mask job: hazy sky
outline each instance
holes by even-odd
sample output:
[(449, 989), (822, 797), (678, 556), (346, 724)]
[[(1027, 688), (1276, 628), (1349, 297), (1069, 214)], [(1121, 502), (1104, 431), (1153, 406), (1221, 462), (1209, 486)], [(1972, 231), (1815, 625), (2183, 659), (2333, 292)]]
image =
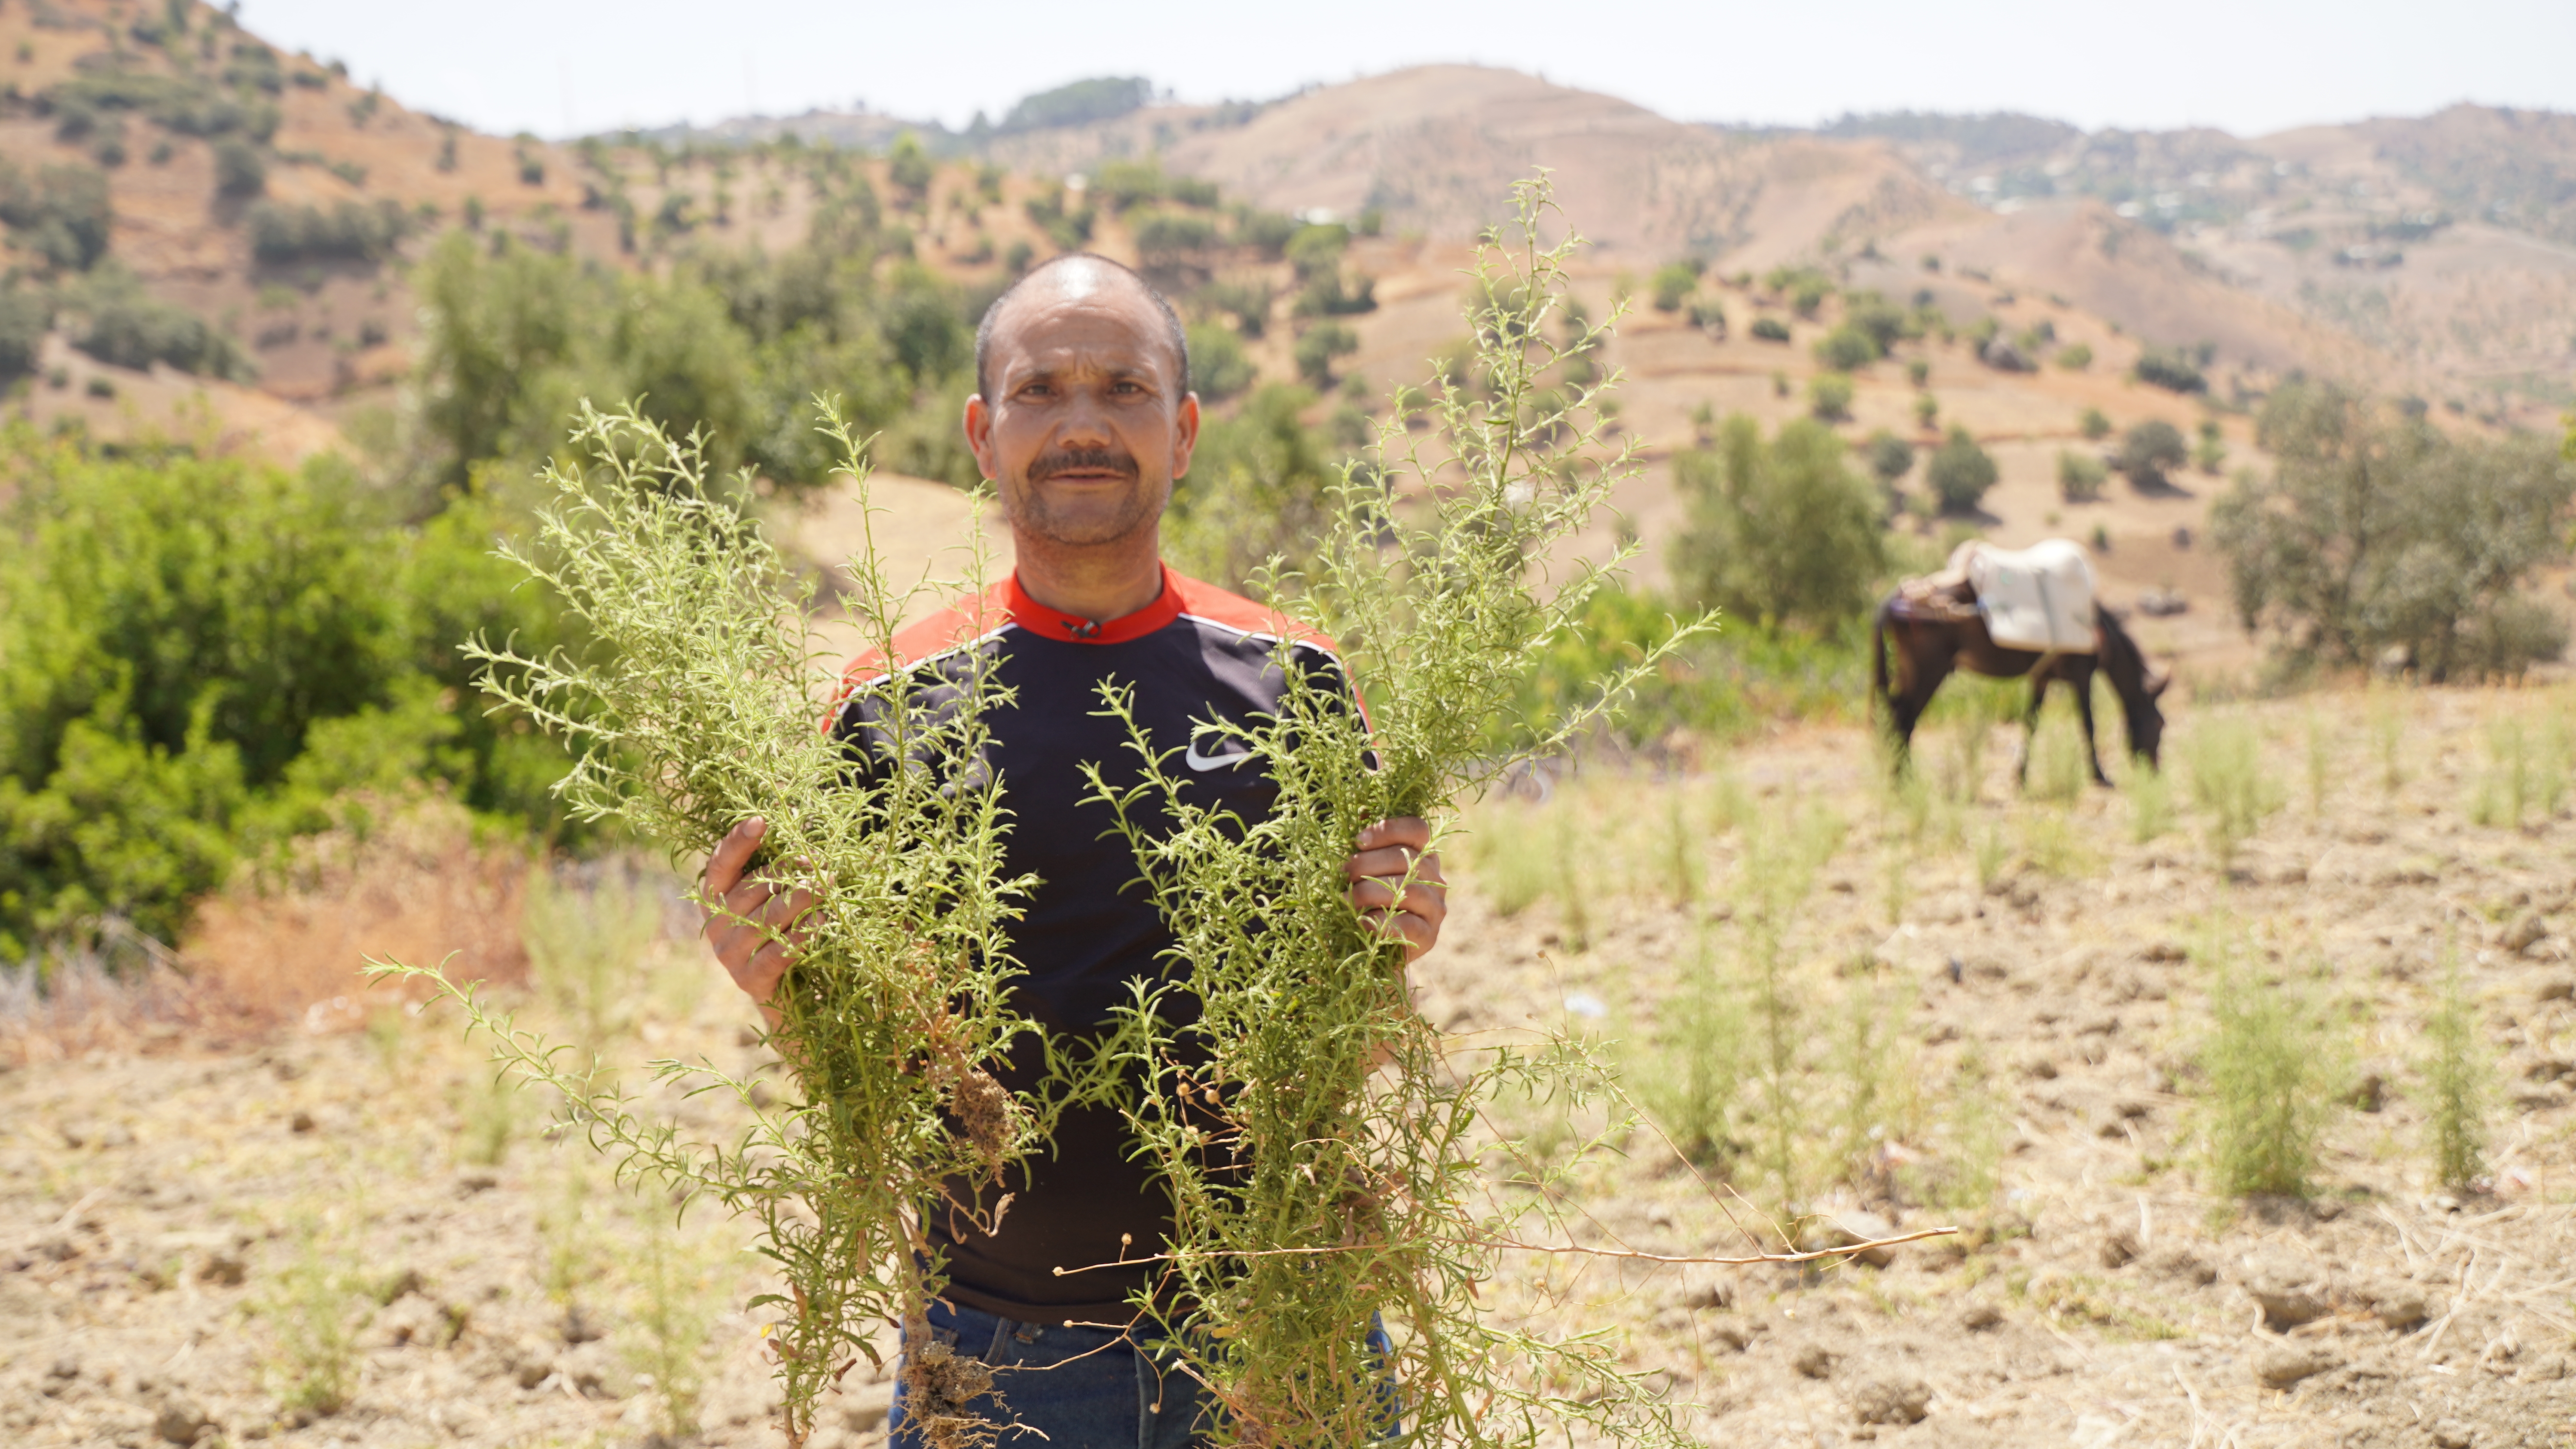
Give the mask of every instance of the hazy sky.
[(1743, 4), (1712, 0), (1486, 0), (1475, 5), (1303, 0), (1259, 6), (1138, 0), (1114, 7), (973, 0), (958, 5), (860, 0), (438, 0), (242, 0), (242, 20), (275, 43), (347, 61), (356, 80), (380, 82), (397, 100), (496, 132), (569, 133), (866, 103), (873, 110), (963, 125), (979, 107), (997, 118), (1018, 96), (1087, 75), (1142, 74), (1188, 100), (1255, 99), (1428, 61), (1472, 61), (1536, 71), (1555, 81), (1614, 93), (1680, 119), (1812, 123), (1852, 109), (2024, 110), (2096, 126), (2215, 125), (2243, 134), (2373, 115), (2419, 114), (2462, 100), (2576, 112), (2576, 0), (2144, 0), (2118, 5), (2041, 0), (1876, 0)]

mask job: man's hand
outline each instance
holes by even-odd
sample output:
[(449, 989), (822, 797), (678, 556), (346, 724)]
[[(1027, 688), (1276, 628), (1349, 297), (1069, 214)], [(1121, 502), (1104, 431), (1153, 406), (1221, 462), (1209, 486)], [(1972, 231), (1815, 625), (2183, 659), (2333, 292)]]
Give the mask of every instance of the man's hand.
[(703, 935), (737, 986), (754, 999), (773, 1028), (783, 1019), (772, 1002), (803, 935), (794, 925), (815, 903), (815, 896), (803, 889), (787, 889), (745, 868), (766, 833), (766, 821), (756, 817), (738, 823), (719, 843), (707, 862), (704, 879)]
[[(1396, 817), (1369, 826), (1359, 834), (1354, 855), (1346, 862), (1346, 874), (1352, 883), (1349, 894), (1353, 908), (1381, 932), (1404, 943), (1407, 965), (1434, 947), (1445, 915), (1445, 883), (1436, 853), (1428, 853), (1431, 830), (1421, 817)], [(1411, 884), (1403, 884), (1409, 871)]]

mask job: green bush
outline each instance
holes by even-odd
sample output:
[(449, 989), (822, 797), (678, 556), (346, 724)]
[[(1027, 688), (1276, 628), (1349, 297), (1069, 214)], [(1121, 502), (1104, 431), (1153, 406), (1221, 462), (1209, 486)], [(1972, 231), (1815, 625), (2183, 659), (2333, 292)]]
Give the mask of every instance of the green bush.
[(1847, 323), (1831, 331), (1814, 346), (1814, 355), (1821, 365), (1839, 372), (1853, 371), (1876, 361), (1882, 355), (1879, 344), (1866, 332)]
[(887, 183), (898, 192), (916, 201), (925, 195), (937, 169), (914, 132), (907, 130), (897, 136), (887, 152)]
[(296, 477), (234, 458), (132, 457), (108, 462), (40, 443), (21, 427), (0, 440), (23, 487), (0, 538), (0, 895), (0, 959), (112, 913), (165, 940), (174, 938), (194, 897), (223, 883), (235, 862), (273, 840), (331, 824), (342, 791), (397, 791), (422, 780), (447, 780), (471, 807), (547, 827), (557, 822), (547, 787), (564, 766), (560, 748), (473, 708), (457, 643), (476, 627), (551, 642), (567, 636), (540, 596), (512, 586), (488, 554), (495, 518), (470, 505), (410, 532), (371, 518), (371, 501), (345, 470), (318, 463)]
[(0, 219), (19, 234), (19, 245), (59, 271), (85, 271), (107, 251), (112, 215), (106, 175), (96, 169), (78, 166), (47, 166), (31, 181), (13, 165), (0, 161)]
[(2567, 557), (2565, 518), (2576, 493), (2576, 463), (2561, 456), (2554, 440), (2527, 436), (2452, 438), (2419, 417), (2326, 383), (2301, 383), (2277, 390), (2258, 417), (2257, 442), (2277, 460), (2269, 479), (2245, 471), (2211, 510), (2212, 539), (2228, 562), (2236, 611), (2248, 628), (2268, 631), (2287, 655), (2347, 666), (2398, 662), (2432, 681), (2515, 673), (2565, 651), (2568, 627), (2556, 609), (2527, 592), (2535, 573)]
[(1149, 265), (1169, 266), (1182, 259), (1206, 252), (1216, 246), (1220, 238), (1215, 218), (1203, 213), (1166, 209), (1158, 209), (1138, 215), (1134, 223), (1133, 232), (1141, 259)]
[(2207, 1089), (2202, 1108), (2210, 1162), (2219, 1190), (2227, 1194), (2305, 1196), (2310, 1190), (2325, 1131), (2335, 1115), (2348, 1041), (2301, 982), (2259, 980), (2238, 958), (2234, 947), (2223, 943), (2209, 951), (2211, 1028), (2200, 1049), (2199, 1063)]
[(1869, 470), (1883, 485), (1891, 488), (1912, 470), (1915, 460), (1915, 450), (1912, 444), (1885, 429), (1879, 429), (1871, 434), (1864, 446)]
[(2426, 1091), (2430, 1154), (2436, 1180), (2449, 1191), (2471, 1192), (2486, 1172), (2488, 1113), (2494, 1097), (2493, 1067), (2479, 1034), (2477, 1005), (2464, 978), (2456, 953), (2449, 953), (2437, 1008), (2426, 1025), (2424, 1036), (2427, 1050), (2420, 1068)]
[(2213, 476), (2220, 475), (2228, 455), (2221, 429), (2215, 420), (2205, 420), (2200, 424), (2198, 440), (2191, 453), (2192, 464), (2203, 473)]
[(463, 485), (477, 463), (499, 459), (521, 469), (551, 455), (580, 399), (641, 398), (644, 411), (676, 432), (704, 424), (719, 468), (748, 464), (773, 483), (792, 489), (822, 484), (832, 464), (813, 429), (815, 391), (836, 391), (859, 427), (886, 433), (879, 462), (963, 485), (976, 479), (970, 454), (956, 441), (956, 407), (972, 389), (973, 322), (982, 304), (919, 264), (876, 265), (868, 209), (852, 205), (810, 243), (782, 253), (693, 252), (661, 275), (630, 274), (524, 246), (489, 247), (460, 232), (441, 239), (413, 276), (427, 318), (420, 350), (421, 423), (435, 447), (423, 466), (442, 484)]
[(227, 197), (245, 197), (258, 195), (265, 189), (267, 174), (266, 161), (259, 147), (240, 137), (227, 135), (214, 142), (213, 150), (218, 194)]
[(1669, 564), (1679, 592), (1691, 604), (1716, 607), (1766, 626), (1786, 623), (1816, 630), (1831, 630), (1859, 618), (1886, 563), (1878, 496), (1869, 481), (1850, 470), (1846, 445), (1831, 430), (1811, 420), (1792, 421), (1766, 442), (1752, 418), (1733, 414), (1719, 426), (1714, 446), (1675, 454), (1675, 484), (1688, 509), (1689, 526), (1673, 544)]
[(1190, 324), (1186, 332), (1193, 386), (1204, 403), (1220, 403), (1241, 394), (1257, 380), (1258, 372), (1235, 332), (1220, 322)]
[(247, 221), (254, 256), (263, 264), (278, 265), (308, 260), (331, 259), (377, 262), (387, 259), (412, 229), (412, 215), (392, 199), (381, 199), (371, 205), (344, 200), (329, 208), (261, 202), (251, 206)]
[(2108, 474), (2108, 467), (2098, 458), (2061, 449), (2056, 460), (2057, 480), (2062, 499), (2069, 503), (2088, 503), (2101, 499)]
[(2088, 441), (2098, 441), (2108, 436), (2113, 429), (2112, 423), (2100, 409), (2088, 406), (2080, 415), (2078, 424), (2081, 435)]
[(1284, 253), (1301, 284), (1337, 270), (1350, 238), (1349, 230), (1339, 225), (1308, 224), (1301, 227), (1287, 240)]
[(1349, 327), (1338, 323), (1326, 323), (1313, 327), (1297, 340), (1292, 351), (1301, 379), (1318, 390), (1329, 388), (1334, 383), (1333, 363), (1339, 358), (1357, 352), (1360, 340)]
[(1145, 77), (1100, 77), (1080, 80), (1023, 98), (1010, 109), (997, 129), (1005, 133), (1077, 125), (1109, 119), (1137, 110), (1151, 98), (1152, 87)]
[(2133, 426), (2125, 433), (2115, 456), (2115, 466), (2129, 479), (2132, 486), (2142, 491), (2170, 487), (2169, 471), (2181, 466), (2189, 458), (2189, 449), (2180, 430), (2163, 419), (2151, 419)]
[(2093, 353), (2088, 344), (2078, 342), (2061, 349), (2055, 359), (2056, 366), (2071, 371), (2081, 371), (2089, 367), (2093, 359)]
[(1697, 290), (1704, 265), (1686, 261), (1676, 261), (1658, 268), (1649, 283), (1652, 304), (1658, 312), (1677, 313)]
[(1898, 341), (1921, 337), (1922, 329), (1917, 317), (1874, 290), (1851, 293), (1846, 302), (1844, 327), (1862, 334), (1871, 344), (1874, 357), (1886, 355)]
[(11, 279), (0, 283), (0, 385), (34, 371), (45, 334), (52, 324), (53, 310), (50, 298)]
[(1811, 379), (1808, 389), (1811, 416), (1821, 421), (1830, 422), (1847, 420), (1854, 395), (1854, 384), (1849, 375), (1841, 372), (1824, 372)]
[(1750, 326), (1750, 334), (1754, 339), (1785, 344), (1791, 340), (1791, 333), (1787, 324), (1775, 317), (1758, 317)]
[(2206, 392), (2206, 379), (2192, 358), (2176, 351), (2148, 348), (2142, 352), (2133, 369), (2133, 375), (2138, 381), (2178, 393), (2190, 394)]
[(1321, 531), (1335, 470), (1326, 441), (1301, 420), (1316, 394), (1292, 384), (1272, 384), (1256, 390), (1233, 416), (1207, 416), (1188, 473), (1176, 486), (1163, 529), (1165, 557), (1184, 572), (1235, 590), (1243, 587), (1255, 569), (1276, 555), (1302, 567)]
[(140, 370), (160, 361), (192, 374), (245, 379), (253, 374), (249, 360), (232, 338), (186, 308), (152, 297), (132, 274), (116, 263), (99, 267), (63, 296), (63, 309), (73, 320), (69, 328), (74, 346), (99, 361)]
[(1926, 466), (1926, 479), (1940, 511), (1946, 515), (1963, 515), (1975, 512), (1999, 476), (1996, 464), (1963, 427), (1953, 426), (1940, 447), (1934, 451)]

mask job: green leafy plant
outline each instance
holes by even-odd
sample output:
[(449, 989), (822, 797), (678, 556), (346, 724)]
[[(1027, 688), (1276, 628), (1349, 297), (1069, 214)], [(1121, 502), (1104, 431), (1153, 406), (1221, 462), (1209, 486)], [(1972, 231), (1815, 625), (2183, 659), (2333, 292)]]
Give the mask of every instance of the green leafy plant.
[(2284, 802), (2282, 791), (2265, 770), (2257, 727), (2241, 716), (2220, 714), (2201, 721), (2187, 739), (2184, 754), (2194, 798), (2205, 814), (2205, 832), (2216, 865), (2223, 871), (2232, 870), (2240, 848)]
[(2433, 1169), (2438, 1182), (2452, 1191), (2468, 1191), (2486, 1170), (2487, 1113), (2494, 1095), (2493, 1070), (2479, 1039), (2476, 1009), (2455, 951), (2447, 959), (2439, 1002), (2425, 1029), (2427, 1051), (2420, 1069), (2427, 1094), (2427, 1124)]
[(1999, 477), (1997, 465), (1964, 428), (1953, 425), (1939, 448), (1933, 451), (1926, 466), (1926, 480), (1943, 515), (1973, 514)]
[(278, 1275), (260, 1310), (272, 1325), (275, 1343), (271, 1368), (281, 1407), (291, 1414), (331, 1415), (345, 1407), (357, 1389), (360, 1361), (357, 1338), (372, 1315), (372, 1305), (356, 1270), (336, 1249), (325, 1226), (309, 1220), (299, 1229), (297, 1257)]
[[(775, 1336), (788, 1436), (802, 1442), (820, 1397), (857, 1355), (876, 1360), (875, 1323), (917, 1324), (941, 1277), (919, 1215), (950, 1177), (989, 1182), (1043, 1138), (1050, 1119), (1042, 1104), (1002, 1089), (993, 1070), (1030, 1027), (1004, 1001), (1013, 968), (1006, 934), (1023, 883), (1002, 879), (998, 783), (963, 768), (983, 747), (982, 711), (1005, 696), (982, 665), (963, 666), (950, 681), (966, 708), (935, 714), (892, 678), (854, 684), (912, 768), (854, 780), (838, 744), (815, 728), (804, 588), (752, 522), (709, 491), (701, 449), (629, 411), (604, 415), (584, 407), (569, 461), (545, 470), (555, 496), (532, 547), (506, 550), (589, 624), (590, 649), (531, 658), (486, 641), (471, 646), (489, 690), (581, 748), (559, 791), (582, 818), (613, 819), (675, 855), (703, 852), (746, 817), (768, 821), (763, 858), (782, 885), (813, 891), (799, 956), (774, 1002), (784, 1018), (771, 1037), (794, 1086), (776, 1109), (757, 1106), (750, 1085), (703, 1066), (658, 1062), (656, 1078), (690, 1090), (730, 1091), (753, 1111), (755, 1125), (735, 1144), (696, 1145), (628, 1099), (608, 1074), (432, 969), (380, 962), (377, 974), (423, 981), (458, 1004), (507, 1070), (551, 1089), (620, 1173), (751, 1216), (789, 1291), (753, 1300), (785, 1315)], [(871, 550), (851, 561), (851, 613), (874, 648), (887, 653), (908, 597)], [(995, 1427), (978, 1419), (925, 1415), (924, 1430), (943, 1447), (988, 1442)], [(829, 433), (864, 490), (862, 448), (826, 403)], [(961, 1361), (922, 1354), (907, 1367), (917, 1377), (968, 1372)], [(924, 1380), (924, 1403), (972, 1399), (976, 1386)]]
[(2291, 978), (2264, 980), (2243, 963), (2239, 946), (2226, 937), (2227, 923), (2213, 923), (2209, 943), (2199, 952), (2208, 966), (2212, 1025), (2198, 1053), (2206, 1088), (2204, 1126), (2212, 1170), (2221, 1192), (2306, 1196), (2318, 1161), (2321, 1139), (2335, 1112), (2346, 1043), (2304, 984)]
[[(1405, 1000), (1397, 948), (1349, 910), (1342, 863), (1361, 828), (1386, 816), (1423, 815), (1445, 838), (1456, 800), (1535, 752), (1556, 750), (1617, 700), (1673, 646), (1650, 653), (1567, 714), (1515, 720), (1507, 748), (1493, 749), (1495, 719), (1510, 719), (1537, 644), (1578, 624), (1603, 575), (1587, 568), (1544, 595), (1530, 588), (1530, 560), (1581, 527), (1634, 465), (1634, 444), (1604, 445), (1599, 410), (1611, 378), (1555, 385), (1600, 347), (1605, 326), (1563, 319), (1572, 239), (1550, 248), (1537, 239), (1554, 205), (1543, 181), (1519, 186), (1517, 224), (1487, 236), (1473, 311), (1478, 389), (1433, 388), (1385, 424), (1372, 466), (1348, 470), (1312, 566), (1255, 577), (1297, 624), (1334, 639), (1375, 726), (1362, 722), (1338, 677), (1317, 674), (1280, 646), (1288, 687), (1274, 719), (1216, 726), (1271, 775), (1279, 790), (1271, 816), (1256, 825), (1191, 803), (1169, 764), (1135, 735), (1144, 779), (1116, 792), (1092, 769), (1174, 934), (1187, 980), (1136, 984), (1083, 1098), (1116, 1105), (1177, 1206), (1159, 1288), (1132, 1303), (1216, 1406), (1209, 1433), (1217, 1444), (1365, 1443), (1382, 1436), (1384, 1381), (1399, 1381), (1413, 1442), (1532, 1444), (1555, 1421), (1581, 1420), (1626, 1441), (1671, 1442), (1675, 1426), (1595, 1334), (1550, 1340), (1497, 1324), (1468, 1289), (1491, 1273), (1525, 1206), (1481, 1208), (1475, 1162), (1490, 1148), (1484, 1107), (1508, 1090), (1566, 1108), (1584, 1095), (1587, 1058), (1572, 1049), (1455, 1060)], [(1426, 409), (1440, 437), (1437, 454), (1409, 440), (1407, 416)], [(1580, 1146), (1521, 1169), (1551, 1183), (1586, 1151)], [(1386, 514), (1387, 477), (1421, 479), (1410, 507)], [(1364, 1345), (1382, 1316), (1394, 1343), (1383, 1357)], [(1108, 688), (1103, 707), (1132, 721), (1125, 693)], [(1195, 1002), (1194, 1020), (1171, 1009), (1184, 993)]]

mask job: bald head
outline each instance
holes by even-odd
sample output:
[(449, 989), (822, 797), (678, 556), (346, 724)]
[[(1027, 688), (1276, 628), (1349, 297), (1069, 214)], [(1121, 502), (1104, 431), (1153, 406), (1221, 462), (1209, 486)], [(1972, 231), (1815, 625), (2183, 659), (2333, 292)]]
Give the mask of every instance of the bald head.
[(1013, 324), (1014, 315), (1039, 302), (1086, 300), (1100, 293), (1125, 294), (1148, 306), (1167, 340), (1177, 375), (1178, 394), (1186, 395), (1192, 387), (1185, 329), (1168, 301), (1132, 270), (1110, 259), (1089, 253), (1076, 252), (1059, 255), (1032, 269), (991, 304), (980, 319), (976, 335), (975, 366), (978, 396), (992, 397), (990, 360), (995, 338)]

